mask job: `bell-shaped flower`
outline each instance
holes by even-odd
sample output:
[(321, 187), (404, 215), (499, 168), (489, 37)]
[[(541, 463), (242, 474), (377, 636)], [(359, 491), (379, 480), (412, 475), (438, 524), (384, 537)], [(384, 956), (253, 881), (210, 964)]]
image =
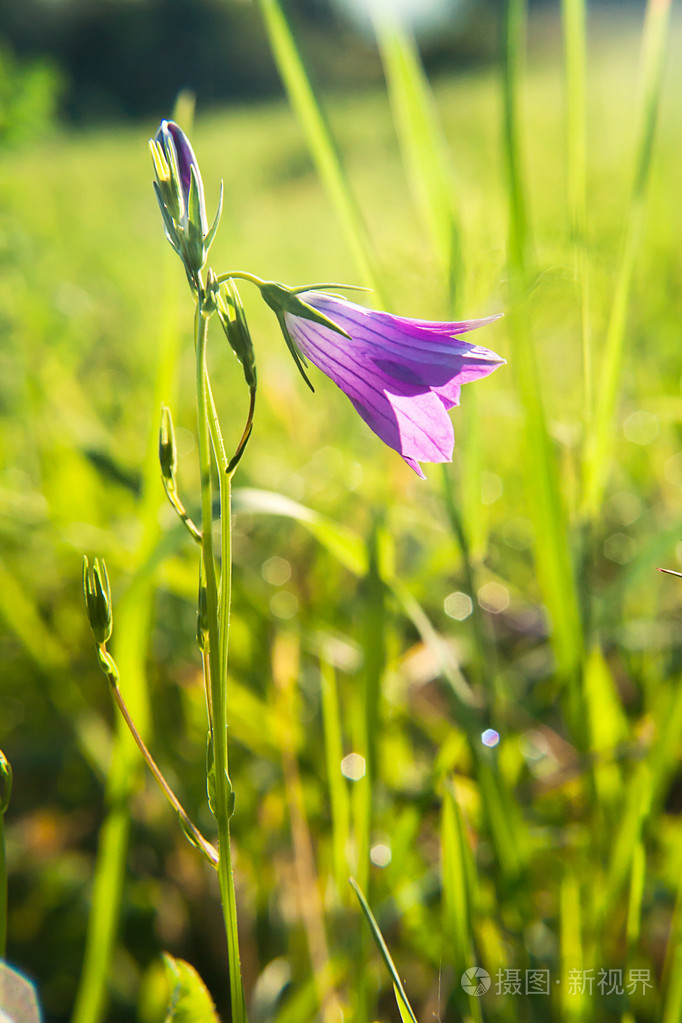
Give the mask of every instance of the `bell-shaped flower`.
[[(493, 322), (498, 316), (466, 321), (438, 322), (406, 318), (368, 309), (340, 297), (314, 290), (295, 289), (276, 311), (290, 349), (294, 345), (298, 356), (310, 361), (332, 379), (347, 396), (364, 421), (390, 447), (397, 451), (422, 479), (424, 475), (418, 462), (447, 462), (453, 458), (454, 432), (448, 410), (459, 404), (462, 385), (487, 376), (506, 361), (489, 349), (464, 341), (458, 336)], [(275, 308), (263, 289), (263, 297)]]
[(222, 209), (222, 182), (217, 213), (210, 229), (207, 224), (203, 185), (198, 163), (188, 138), (176, 122), (163, 120), (154, 139), (149, 141), (155, 175), (154, 189), (163, 219), (165, 231), (169, 241), (183, 261), (189, 279), (194, 283), (206, 260), (207, 254), (216, 232)]

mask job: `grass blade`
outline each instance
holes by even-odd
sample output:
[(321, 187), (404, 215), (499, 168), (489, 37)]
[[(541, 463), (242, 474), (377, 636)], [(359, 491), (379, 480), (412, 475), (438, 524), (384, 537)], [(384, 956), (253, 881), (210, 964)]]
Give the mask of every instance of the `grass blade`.
[(363, 912), (371, 930), (374, 940), (392, 979), (395, 996), (402, 1019), (408, 1019), (413, 1023), (417, 1023), (416, 1017), (411, 1007), (403, 986), (386, 944), (372, 912), (362, 892), (354, 879), (350, 877), (350, 883), (355, 892)]
[(569, 684), (571, 726), (575, 736), (583, 735), (580, 691), (578, 687), (582, 650), (580, 611), (571, 557), (566, 517), (555, 454), (548, 429), (536, 356), (524, 306), (529, 286), (530, 233), (527, 218), (521, 167), (519, 131), (519, 77), (525, 37), (526, 0), (508, 0), (504, 73), (504, 113), (503, 134), (507, 173), (509, 215), (509, 250), (511, 306), (508, 322), (513, 346), (512, 357), (521, 403), (525, 417), (525, 460), (527, 497), (535, 525), (538, 576), (553, 624), (553, 644), (559, 676)]
[(586, 11), (585, 0), (562, 0), (565, 57), (566, 143), (567, 195), (571, 256), (579, 297), (581, 323), (583, 374), (583, 399), (585, 432), (589, 434), (593, 411), (593, 362), (590, 311), (590, 285), (587, 240), (587, 196), (586, 71)]
[(635, 125), (634, 166), (632, 192), (626, 216), (613, 300), (605, 341), (605, 352), (600, 371), (600, 385), (596, 398), (594, 430), (589, 440), (585, 463), (584, 496), (585, 512), (592, 517), (598, 513), (607, 479), (614, 434), (613, 425), (624, 353), (625, 332), (633, 274), (645, 224), (646, 202), (668, 36), (670, 0), (648, 0), (641, 50), (640, 95)]
[(353, 196), (328, 124), (308, 75), (303, 61), (279, 0), (258, 0), (258, 5), (266, 28), (274, 58), (292, 106), (300, 122), (319, 175), (329, 195), (363, 279), (382, 300), (382, 291), (374, 254), (365, 222)]
[(451, 303), (454, 307), (456, 290), (462, 277), (460, 233), (450, 169), (450, 161), (430, 86), (424, 71), (414, 38), (398, 21), (383, 11), (374, 18), (376, 36), (382, 60), (400, 146), (417, 205), (430, 237), (432, 245), (448, 281)]

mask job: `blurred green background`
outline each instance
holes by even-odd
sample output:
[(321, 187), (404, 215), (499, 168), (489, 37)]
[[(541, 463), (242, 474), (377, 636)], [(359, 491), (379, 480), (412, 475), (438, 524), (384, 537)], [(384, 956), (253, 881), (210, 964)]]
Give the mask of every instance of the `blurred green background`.
[[(316, 1019), (306, 891), (320, 891), (332, 971), (348, 1019), (398, 1019), (382, 964), (376, 958), (344, 873), (356, 872), (364, 884), (420, 1020), (679, 1020), (682, 696), (679, 580), (655, 571), (680, 567), (682, 211), (679, 200), (682, 37), (673, 19), (645, 223), (634, 261), (607, 486), (595, 510), (582, 506), (586, 427), (582, 360), (580, 280), (569, 218), (561, 13), (552, 4), (532, 9), (517, 125), (533, 254), (524, 256), (524, 297), (514, 305), (503, 141), (500, 10), (472, 5), (447, 33), (425, 35), (461, 246), (453, 310), (464, 317), (508, 313), (476, 337), (510, 364), (464, 393), (455, 412), (456, 460), (422, 482), (364, 426), (344, 397), (319, 373), (311, 396), (293, 367), (270, 312), (243, 287), (259, 364), (256, 429), (237, 479), (232, 617), (230, 767), (238, 803), (233, 823), (245, 983), (254, 1021)], [(246, 269), (293, 285), (318, 280), (363, 281), (276, 72), (257, 10), (246, 5), (158, 5), (170, 40), (149, 27), (174, 74), (131, 56), (139, 77), (115, 60), (120, 82), (105, 90), (82, 68), (94, 64), (92, 37), (134, 50), (139, 28), (112, 33), (106, 18), (147, 18), (151, 5), (6, 4), (0, 80), (0, 744), (16, 772), (8, 819), (9, 959), (36, 980), (49, 1022), (71, 1018), (82, 962), (115, 723), (106, 683), (98, 671), (80, 594), (81, 554), (105, 557), (115, 596), (113, 649), (121, 662), (122, 687), (144, 720), (148, 685), (151, 721), (146, 732), (154, 754), (207, 835), (204, 698), (195, 638), (196, 554), (165, 503), (153, 459), (160, 400), (172, 404), (180, 448), (180, 484), (188, 507), (197, 507), (191, 305), (184, 276), (165, 240), (152, 190), (147, 140), (183, 85), (198, 91), (193, 140), (211, 212), (224, 179), (224, 220), (210, 257), (215, 270)], [(375, 251), (384, 306), (403, 316), (449, 318), (452, 293), (413, 191), (371, 35), (323, 7), (291, 11), (305, 58), (326, 73), (325, 111)], [(108, 1020), (163, 1020), (158, 958), (163, 948), (186, 958), (199, 970), (227, 1020), (227, 974), (215, 878), (186, 842), (152, 781), (132, 775), (122, 811), (132, 819), (112, 962), (107, 964)], [(602, 379), (606, 337), (630, 200), (643, 7), (615, 5), (593, 11), (588, 27), (586, 228), (596, 392)], [(527, 471), (529, 396), (513, 331), (531, 330), (555, 481), (580, 600), (579, 640), (561, 646), (561, 585), (547, 588), (547, 535), (538, 535), (542, 482)], [(480, 963), (495, 977), (496, 970), (551, 970), (552, 994), (534, 998), (491, 991), (479, 1001), (461, 995), (460, 972)], [(240, 372), (219, 331), (211, 337), (211, 370), (224, 431), (236, 443), (247, 404)], [(214, 48), (206, 58), (213, 83), (184, 71), (178, 78), (171, 45), (187, 47), (189, 67), (205, 70), (200, 43), (212, 33), (198, 19), (196, 36), (185, 34), (190, 7), (241, 25), (218, 85)], [(641, 993), (567, 992), (570, 969), (648, 969), (652, 987)], [(101, 22), (101, 36), (72, 33), (72, 59), (19, 33), (38, 29), (64, 40), (76, 22)], [(360, 752), (372, 768), (361, 781), (346, 781), (333, 754)], [(299, 504), (241, 493), (240, 487), (273, 491)], [(495, 728), (500, 744), (489, 750), (476, 737)]]

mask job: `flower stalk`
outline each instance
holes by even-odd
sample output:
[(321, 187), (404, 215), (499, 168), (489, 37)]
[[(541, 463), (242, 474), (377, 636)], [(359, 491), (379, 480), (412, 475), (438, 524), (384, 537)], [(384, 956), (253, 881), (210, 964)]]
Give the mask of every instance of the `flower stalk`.
[(221, 564), (220, 595), (218, 590), (212, 528), (213, 487), (210, 440), (212, 436), (219, 469), (224, 463), (224, 446), (208, 378), (206, 354), (209, 315), (202, 307), (202, 290), (200, 290), (195, 314), (195, 342), (198, 445), (200, 466), (202, 519), (202, 570), (205, 581), (207, 630), (205, 655), (209, 668), (208, 691), (207, 698), (210, 705), (213, 794), (212, 807), (217, 820), (219, 852), (218, 875), (227, 940), (232, 1018), (235, 1023), (244, 1023), (246, 1015), (238, 942), (237, 913), (230, 845), (230, 819), (234, 804), (233, 791), (229, 776), (227, 740), (227, 660), (231, 581), (231, 473), (220, 471), (221, 541)]
[[(217, 866), (218, 855), (213, 847), (204, 837), (192, 821), (156, 763), (133, 720), (120, 689), (118, 666), (106, 647), (112, 633), (113, 623), (111, 608), (111, 597), (106, 566), (103, 560), (95, 558), (91, 567), (86, 556), (83, 560), (83, 587), (89, 621), (96, 641), (98, 661), (103, 672), (109, 683), (113, 698), (132, 736), (153, 776), (178, 816), (187, 837), (206, 857), (213, 866)], [(0, 801), (0, 816), (6, 807), (4, 801)]]

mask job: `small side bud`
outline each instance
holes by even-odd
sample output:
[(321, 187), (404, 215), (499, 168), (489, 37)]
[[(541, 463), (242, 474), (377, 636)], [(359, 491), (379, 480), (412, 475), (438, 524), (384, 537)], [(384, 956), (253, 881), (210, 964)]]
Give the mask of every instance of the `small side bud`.
[(169, 407), (162, 405), (161, 412), (161, 419), (159, 433), (159, 458), (162, 476), (169, 484), (174, 485), (177, 460), (177, 455), (172, 415)]
[(218, 315), (229, 344), (240, 362), (242, 366), (246, 383), (251, 390), (255, 389), (257, 381), (255, 353), (240, 295), (233, 280), (227, 280), (225, 295), (219, 294), (218, 299)]
[(210, 266), (207, 271), (205, 291), (202, 305), (203, 311), (211, 315), (216, 309), (219, 296), (219, 292), (220, 286), (216, 274)]
[(88, 618), (93, 634), (98, 645), (106, 644), (111, 637), (112, 629), (112, 618), (110, 589), (108, 577), (104, 561), (97, 558), (93, 559), (92, 569), (90, 568), (87, 556), (83, 557), (83, 588)]
[(4, 753), (0, 749), (0, 816), (4, 815), (8, 808), (11, 796), (13, 776), (12, 768)]

